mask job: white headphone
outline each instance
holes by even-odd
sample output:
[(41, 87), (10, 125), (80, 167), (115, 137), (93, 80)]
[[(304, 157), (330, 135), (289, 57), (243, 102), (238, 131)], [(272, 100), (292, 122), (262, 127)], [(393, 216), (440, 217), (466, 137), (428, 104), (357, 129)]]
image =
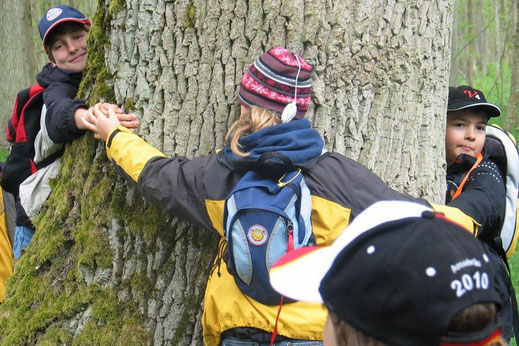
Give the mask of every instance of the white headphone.
[(297, 112), (296, 100), (297, 98), (297, 83), (301, 68), (301, 64), (298, 56), (296, 54), (295, 57), (298, 63), (298, 71), (296, 76), (295, 85), (295, 91), (294, 100), (285, 106), (285, 107), (282, 113), (281, 118), (283, 123), (290, 122), (295, 116)]

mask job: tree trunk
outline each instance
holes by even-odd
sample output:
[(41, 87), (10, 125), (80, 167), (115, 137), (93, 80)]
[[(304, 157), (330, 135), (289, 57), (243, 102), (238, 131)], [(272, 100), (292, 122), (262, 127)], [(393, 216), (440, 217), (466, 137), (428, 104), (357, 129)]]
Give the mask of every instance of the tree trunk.
[(511, 78), (510, 96), (505, 121), (505, 128), (511, 130), (516, 130), (515, 134), (517, 135), (519, 124), (519, 50), (519, 1), (515, 1), (515, 16), (516, 20), (515, 25), (515, 31), (513, 43), (512, 54), (510, 54), (510, 60), (512, 73)]
[(477, 0), (476, 5), (474, 9), (474, 14), (475, 20), (474, 24), (475, 44), (477, 48), (475, 52), (476, 62), (476, 68), (479, 75), (483, 76), (487, 76), (488, 64), (487, 54), (488, 48), (486, 43), (487, 39), (488, 26), (484, 19), (483, 13), (484, 5), (482, 0)]
[(466, 53), (465, 52), (466, 72), (466, 80), (468, 85), (473, 85), (474, 75), (474, 57), (476, 49), (475, 48), (475, 31), (478, 26), (474, 21), (474, 17), (473, 12), (474, 12), (473, 5), (473, 1), (467, 1), (467, 28), (469, 40)]
[[(504, 25), (503, 15), (504, 11), (503, 10), (505, 7), (504, 0), (500, 0), (495, 2), (494, 3), (495, 17), (496, 33), (495, 40), (491, 40), (494, 48), (493, 48), (496, 53), (495, 56), (499, 57), (496, 63), (496, 83), (502, 84), (503, 78), (503, 70), (502, 61), (504, 57), (505, 51), (505, 43), (503, 38), (507, 36), (503, 29)], [(498, 100), (501, 105), (503, 100), (502, 97), (502, 88), (498, 88)]]
[[(453, 1), (345, 1), (206, 0), (187, 1), (143, 0), (109, 1), (100, 1), (89, 43), (92, 48), (81, 94), (92, 102), (100, 100), (115, 101), (141, 116), (140, 136), (169, 155), (184, 155), (190, 158), (224, 146), (224, 133), (238, 114), (237, 87), (245, 68), (263, 51), (275, 45), (286, 46), (315, 64), (313, 106), (307, 114), (325, 139), (327, 148), (361, 161), (397, 189), (430, 199), (442, 200), (444, 181), (444, 130), (450, 54), (449, 48)], [(37, 232), (26, 253), (17, 264), (4, 303), (0, 308), (0, 341), (7, 344), (40, 344), (200, 345), (203, 294), (207, 277), (216, 248), (216, 233), (206, 232), (166, 215), (147, 203), (115, 173), (105, 157), (104, 147), (89, 135), (69, 145), (63, 160), (60, 176), (47, 203), (36, 221)]]
[(450, 69), (449, 86), (457, 86), (458, 84), (459, 73), (460, 73), (459, 69), (459, 65), (460, 65), (457, 52), (460, 49), (459, 44), (463, 42), (459, 38), (460, 34), (460, 30), (458, 30), (459, 22), (459, 10), (457, 5), (453, 6), (454, 11), (452, 28), (453, 32), (451, 36), (451, 56)]

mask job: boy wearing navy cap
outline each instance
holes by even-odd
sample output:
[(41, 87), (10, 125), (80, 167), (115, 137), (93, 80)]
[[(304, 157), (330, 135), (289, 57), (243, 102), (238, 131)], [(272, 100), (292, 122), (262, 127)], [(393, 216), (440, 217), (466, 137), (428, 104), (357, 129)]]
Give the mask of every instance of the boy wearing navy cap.
[(503, 224), (505, 213), (506, 194), (505, 181), (499, 168), (491, 159), (489, 153), (485, 151), (487, 121), (492, 117), (499, 117), (502, 111), (495, 105), (488, 102), (482, 92), (469, 86), (449, 87), (447, 115), (446, 137), (445, 141), (447, 168), (447, 181), (446, 204), (457, 208), (474, 219), (480, 226), (476, 236), (488, 249), (496, 274), (496, 288), (501, 295), (503, 308), (499, 314), (504, 327), (503, 334), (506, 339), (510, 339), (513, 335), (512, 326), (512, 309), (510, 305), (511, 289), (511, 283), (504, 263), (501, 258), (506, 259), (501, 240), (501, 229)]
[(495, 313), (500, 307), (500, 299), (493, 286), (493, 268), (485, 248), (468, 231), (441, 214), (436, 213), (426, 206), (404, 201), (385, 201), (375, 203), (357, 216), (343, 233), (329, 247), (304, 247), (288, 253), (279, 259), (270, 271), (271, 285), (282, 294), (293, 299), (310, 302), (324, 302), (329, 312), (324, 337), (324, 345), (355, 346), (371, 345), (376, 346), (398, 345), (403, 346), (436, 346), (475, 345), (498, 346), (507, 345), (501, 335), (501, 327)]
[[(86, 16), (71, 6), (65, 5), (59, 5), (48, 10), (40, 20), (38, 27), (45, 51), (49, 58), (49, 62), (36, 77), (38, 84), (44, 88), (43, 95), (44, 105), (41, 114), (41, 129), (34, 143), (35, 154), (34, 159), (35, 165), (54, 154), (52, 163), (33, 174), (20, 184), (17, 202), (17, 216), (13, 255), (17, 259), (29, 243), (34, 233), (34, 227), (31, 221), (39, 210), (51, 191), (48, 181), (57, 175), (61, 154), (55, 154), (63, 150), (63, 144), (71, 141), (83, 135), (86, 129), (85, 122), (88, 106), (84, 101), (76, 97), (88, 57), (87, 42), (88, 31), (91, 23)], [(122, 120), (131, 128), (136, 127), (135, 116), (124, 114)]]

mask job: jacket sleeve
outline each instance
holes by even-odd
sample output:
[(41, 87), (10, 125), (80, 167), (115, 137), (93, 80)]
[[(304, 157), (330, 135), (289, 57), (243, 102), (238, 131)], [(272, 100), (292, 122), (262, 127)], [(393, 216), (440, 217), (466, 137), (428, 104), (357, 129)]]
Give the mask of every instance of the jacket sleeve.
[(82, 136), (86, 131), (80, 130), (75, 126), (74, 115), (75, 111), (79, 108), (88, 108), (85, 102), (76, 98), (77, 88), (71, 84), (60, 82), (56, 82), (50, 84), (45, 90), (43, 96), (45, 105), (47, 106), (47, 114), (45, 123), (50, 139), (56, 143), (62, 143), (71, 141)]
[(192, 160), (179, 156), (167, 159), (163, 153), (151, 146), (138, 136), (123, 127), (119, 127), (110, 134), (106, 144), (107, 156), (115, 166), (117, 172), (129, 182), (147, 199), (160, 208), (172, 215), (181, 217), (196, 224), (208, 229), (213, 229), (212, 224), (209, 218), (205, 202), (207, 198), (207, 193), (204, 178), (209, 159), (215, 159), (215, 155), (202, 156)]
[(478, 226), (471, 217), (465, 214), (457, 208), (450, 207), (429, 202), (421, 198), (416, 198), (405, 193), (402, 193), (391, 188), (375, 174), (361, 164), (353, 160), (336, 153), (332, 153), (322, 160), (319, 164), (320, 169), (314, 169), (309, 173), (308, 182), (311, 184), (312, 194), (326, 198), (351, 209), (351, 217), (354, 218), (361, 212), (372, 204), (379, 201), (386, 200), (401, 200), (414, 202), (431, 207), (436, 211), (442, 213), (474, 233)]
[(495, 164), (491, 161), (486, 160), (473, 170), (464, 187), (461, 194), (455, 199), (446, 205), (458, 208), (466, 214), (470, 216), (478, 223), (482, 226), (478, 236), (488, 238), (498, 236), (501, 228), (505, 211), (505, 184), (499, 170)]

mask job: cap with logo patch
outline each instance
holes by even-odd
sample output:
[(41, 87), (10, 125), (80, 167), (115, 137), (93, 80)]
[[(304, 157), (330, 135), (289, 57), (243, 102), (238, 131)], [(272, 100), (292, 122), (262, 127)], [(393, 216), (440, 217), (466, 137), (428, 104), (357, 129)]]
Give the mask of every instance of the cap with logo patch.
[(91, 23), (87, 17), (79, 11), (72, 7), (67, 5), (59, 5), (48, 10), (45, 14), (41, 19), (38, 25), (39, 32), (43, 42), (45, 44), (47, 36), (53, 28), (62, 23), (67, 22), (75, 22), (84, 24), (91, 25)]
[(499, 107), (491, 103), (487, 102), (483, 93), (479, 90), (473, 88), (469, 86), (460, 86), (456, 87), (449, 87), (448, 105), (447, 110), (448, 112), (457, 111), (474, 107), (477, 107), (483, 110), (485, 114), (489, 117), (497, 117), (501, 115), (501, 111)]
[(282, 294), (294, 299), (313, 302), (324, 302), (330, 310), (354, 327), (384, 342), (394, 345), (457, 345), (500, 337), (501, 331), (499, 325), (495, 322), (474, 333), (447, 333), (449, 324), (458, 312), (477, 303), (495, 303), (500, 307), (500, 299), (493, 287), (493, 273), (489, 258), (481, 244), (470, 232), (439, 214), (420, 204), (401, 201), (385, 201), (376, 203), (357, 216), (347, 229), (328, 247), (306, 247), (287, 253), (276, 262), (270, 273), (271, 285)]

